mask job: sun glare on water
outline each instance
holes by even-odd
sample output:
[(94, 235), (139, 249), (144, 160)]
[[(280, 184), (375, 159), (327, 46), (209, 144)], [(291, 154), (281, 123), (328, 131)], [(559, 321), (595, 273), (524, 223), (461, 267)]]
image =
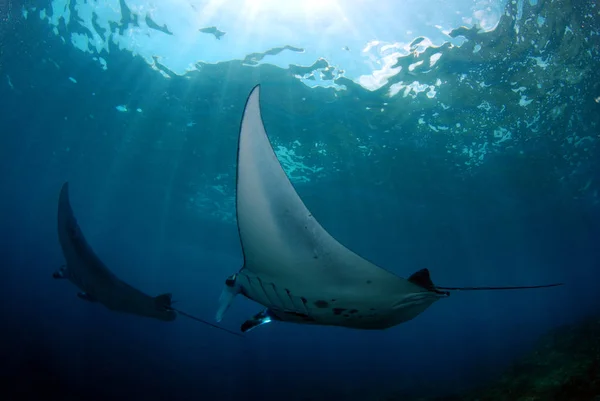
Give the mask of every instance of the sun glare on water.
[(328, 25), (347, 21), (345, 13), (338, 0), (244, 0), (243, 12), (248, 22), (257, 21), (275, 21), (278, 23), (289, 23), (296, 26), (298, 22), (311, 25), (314, 24), (323, 24)]
[(287, 13), (301, 12), (305, 15), (316, 15), (316, 14), (339, 10), (340, 8), (337, 0), (245, 0), (246, 6), (253, 8), (262, 12)]
[[(270, 47), (282, 46), (289, 44), (296, 46), (304, 47), (308, 41), (317, 47), (327, 37), (343, 35), (350, 36), (355, 32), (354, 23), (351, 8), (356, 9), (356, 5), (363, 5), (373, 0), (358, 0), (346, 3), (338, 0), (204, 0), (202, 7), (198, 4), (195, 8), (194, 18), (196, 26), (214, 25), (231, 34), (223, 40), (230, 40), (235, 37), (235, 46), (249, 48), (251, 52)], [(194, 37), (193, 32), (189, 31), (190, 37)]]

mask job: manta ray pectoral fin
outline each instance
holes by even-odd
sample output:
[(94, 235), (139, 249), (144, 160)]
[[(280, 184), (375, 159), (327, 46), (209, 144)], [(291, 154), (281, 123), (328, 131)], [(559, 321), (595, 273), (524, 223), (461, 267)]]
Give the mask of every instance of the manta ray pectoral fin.
[(68, 272), (65, 265), (62, 265), (59, 269), (52, 274), (52, 277), (55, 279), (64, 279), (68, 278)]
[(241, 331), (244, 333), (249, 331), (259, 326), (272, 322), (274, 320), (278, 319), (273, 315), (269, 309), (265, 309), (258, 313), (251, 318), (245, 321), (241, 326)]
[(85, 292), (78, 292), (77, 295), (79, 298), (90, 302), (95, 302), (97, 301), (96, 298), (89, 294)]
[(234, 299), (237, 294), (241, 293), (241, 287), (237, 284), (236, 280), (237, 274), (234, 274), (226, 279), (224, 287), (222, 291), (218, 302), (219, 306), (216, 315), (216, 321), (219, 322), (221, 321), (224, 315), (231, 305)]

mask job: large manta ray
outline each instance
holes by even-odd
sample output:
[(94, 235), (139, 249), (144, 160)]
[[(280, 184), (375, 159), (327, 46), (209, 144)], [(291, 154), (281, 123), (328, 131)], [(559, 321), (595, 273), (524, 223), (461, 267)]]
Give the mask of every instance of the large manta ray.
[(420, 270), (406, 279), (398, 276), (373, 264), (343, 246), (322, 227), (302, 202), (278, 161), (267, 136), (262, 119), (259, 102), (260, 85), (250, 92), (243, 114), (238, 141), (236, 202), (238, 229), (245, 263), (240, 271), (227, 279), (220, 300), (216, 318), (219, 322), (237, 294), (241, 294), (267, 308), (242, 324), (241, 328), (243, 332), (273, 320), (308, 324), (329, 325), (360, 329), (385, 329), (413, 319), (439, 299), (450, 296), (449, 290), (488, 290), (538, 288), (556, 286), (561, 284), (519, 287), (440, 287), (433, 284), (427, 269)]
[(123, 281), (110, 271), (89, 245), (75, 217), (70, 203), (68, 183), (64, 183), (60, 191), (57, 215), (57, 228), (59, 241), (67, 264), (52, 274), (55, 279), (66, 279), (70, 281), (81, 290), (77, 295), (82, 299), (90, 302), (102, 304), (110, 310), (120, 312), (167, 321), (172, 321), (176, 319), (178, 313), (202, 323), (239, 336), (241, 334), (233, 332), (194, 316), (173, 308), (171, 294), (167, 293), (152, 297)]

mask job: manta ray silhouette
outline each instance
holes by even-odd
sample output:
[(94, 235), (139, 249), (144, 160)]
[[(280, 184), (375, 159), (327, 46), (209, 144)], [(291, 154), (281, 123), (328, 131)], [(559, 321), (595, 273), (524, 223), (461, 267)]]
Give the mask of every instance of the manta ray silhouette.
[(307, 324), (328, 325), (359, 329), (385, 329), (413, 319), (438, 300), (449, 296), (451, 291), (494, 290), (513, 290), (552, 287), (563, 284), (510, 287), (442, 287), (434, 285), (426, 268), (405, 279), (373, 264), (343, 246), (322, 227), (302, 202), (278, 161), (267, 136), (262, 119), (259, 102), (260, 86), (256, 85), (247, 99), (240, 127), (237, 161), (236, 207), (238, 228), (244, 260), (241, 270), (227, 279), (220, 299), (216, 319), (220, 321), (236, 295), (241, 294), (266, 308), (243, 323), (240, 329), (244, 332), (274, 320)]
[(81, 291), (76, 295), (87, 301), (100, 303), (110, 310), (120, 312), (167, 321), (172, 321), (176, 319), (177, 313), (223, 331), (239, 336), (240, 334), (229, 330), (174, 308), (172, 304), (172, 295), (168, 293), (153, 297), (146, 294), (119, 279), (114, 273), (110, 271), (94, 252), (86, 240), (75, 217), (70, 203), (68, 183), (64, 183), (61, 189), (59, 198), (57, 220), (58, 237), (61, 245), (66, 264), (52, 275), (57, 279), (67, 279), (77, 286)]

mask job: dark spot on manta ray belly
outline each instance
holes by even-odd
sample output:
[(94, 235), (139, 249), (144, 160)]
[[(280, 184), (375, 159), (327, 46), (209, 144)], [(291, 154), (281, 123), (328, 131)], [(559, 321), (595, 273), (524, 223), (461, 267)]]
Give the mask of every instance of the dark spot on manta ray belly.
[(316, 320), (312, 317), (308, 315), (301, 313), (300, 313), (293, 311), (284, 311), (285, 314), (294, 316), (299, 317), (306, 321), (314, 321)]
[(327, 308), (329, 305), (329, 303), (323, 300), (318, 300), (314, 302), (314, 305), (319, 308)]
[(334, 314), (336, 315), (340, 315), (347, 310), (344, 308), (334, 308), (332, 309)]

